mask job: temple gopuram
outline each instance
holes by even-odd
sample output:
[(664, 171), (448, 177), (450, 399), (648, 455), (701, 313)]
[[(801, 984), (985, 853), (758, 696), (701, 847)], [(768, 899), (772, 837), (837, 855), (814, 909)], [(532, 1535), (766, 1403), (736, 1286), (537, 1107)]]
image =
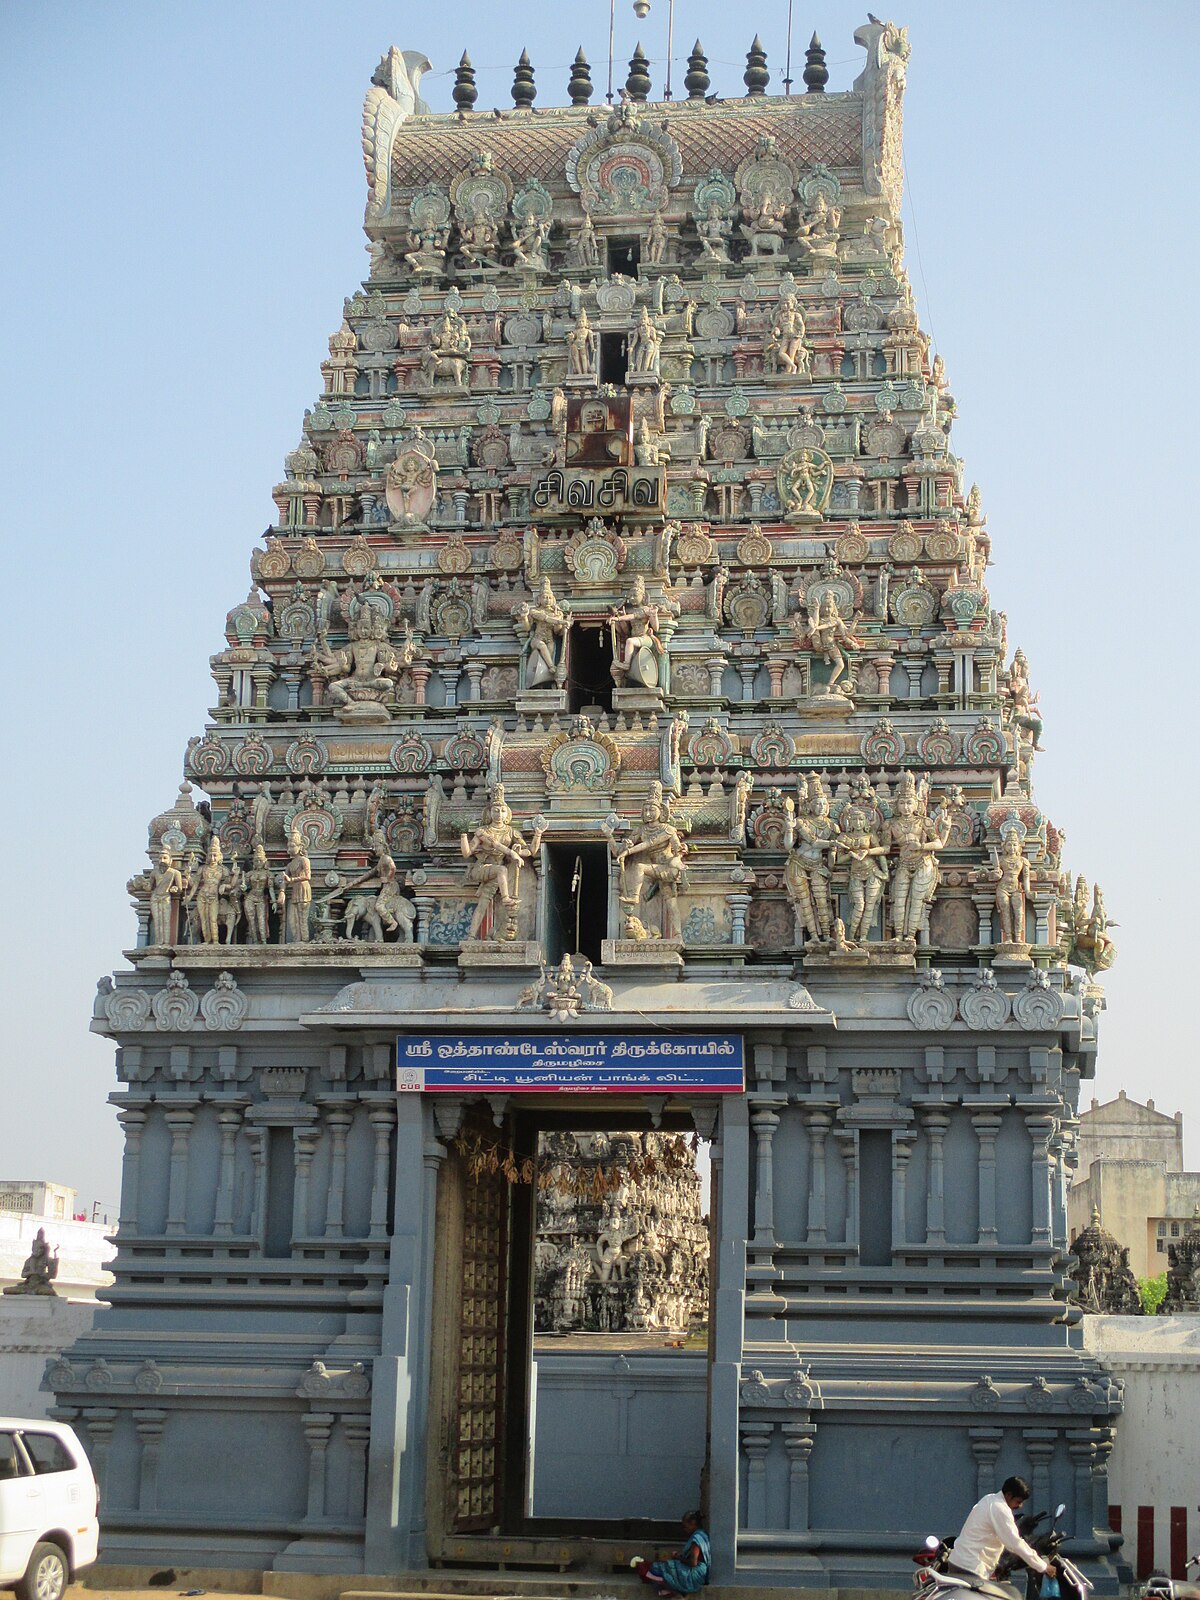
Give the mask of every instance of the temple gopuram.
[[(779, 93), (757, 38), (740, 82), (714, 84), (697, 42), (678, 99), (658, 99), (640, 47), (609, 102), (580, 51), (558, 107), (522, 55), (508, 110), (483, 112), (465, 53), (444, 114), (421, 100), (422, 54), (389, 49), (369, 83), (362, 121), (370, 276), (345, 302), (242, 600), (214, 622), (213, 707), (130, 882), (132, 949), (98, 988), (92, 1029), (114, 1041), (125, 1160), (112, 1305), (46, 1375), (56, 1410), (86, 1437), (102, 1486), (104, 1558), (125, 1568), (220, 1567), (275, 1574), (395, 1575), (437, 1566), (608, 1571), (675, 1535), (680, 1511), (702, 1503), (722, 1584), (909, 1588), (912, 1552), (1014, 1472), (1029, 1477), (1037, 1509), (1064, 1500), (1068, 1550), (1105, 1595), (1119, 1587), (1105, 1476), (1120, 1392), (1082, 1345), (1064, 1215), (1081, 1079), (1094, 1077), (1102, 973), (1115, 955), (1102, 894), (1072, 874), (1032, 783), (1043, 730), (1028, 663), (987, 580), (994, 530), (951, 442), (957, 406), (906, 277), (900, 216), (906, 31), (873, 18), (854, 35), (865, 59), (851, 87), (837, 88), (814, 38), (799, 94)], [(592, 1267), (627, 1285), (684, 1272), (630, 1217), (670, 1176), (669, 1150), (698, 1137), (712, 1152), (685, 1318), (708, 1335), (554, 1363), (534, 1358), (541, 1140), (576, 1168), (586, 1147), (597, 1230), (579, 1240), (569, 1314), (584, 1319)]]

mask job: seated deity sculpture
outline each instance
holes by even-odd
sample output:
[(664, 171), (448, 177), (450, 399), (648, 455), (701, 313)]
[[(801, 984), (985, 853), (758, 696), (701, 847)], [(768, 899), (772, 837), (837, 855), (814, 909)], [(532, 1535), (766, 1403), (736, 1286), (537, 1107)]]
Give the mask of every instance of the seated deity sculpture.
[(653, 689), (658, 687), (663, 677), (662, 668), (667, 652), (659, 631), (662, 612), (671, 608), (666, 604), (647, 600), (645, 580), (639, 574), (634, 579), (628, 598), (608, 615), (613, 652), (612, 675), (618, 685), (631, 684)]
[(706, 208), (705, 216), (697, 221), (696, 227), (701, 246), (701, 262), (729, 264), (728, 243), (731, 225), (717, 202), (710, 202)]
[(837, 260), (837, 249), (841, 217), (840, 211), (829, 202), (824, 193), (818, 191), (804, 218), (796, 229), (796, 237), (802, 253), (812, 264), (835, 264)]
[(472, 346), (469, 331), (464, 319), (455, 310), (447, 310), (431, 332), (429, 345), (422, 359), (422, 371), (426, 382), (431, 388), (441, 380), (447, 380), (454, 388), (465, 389), (469, 387), (469, 358)]
[(53, 1251), (46, 1239), (44, 1228), (39, 1228), (32, 1244), (30, 1251), (21, 1268), (19, 1282), (6, 1287), (2, 1292), (7, 1295), (31, 1294), (35, 1295), (52, 1296), (56, 1294), (53, 1283), (59, 1272), (59, 1261), (57, 1251)]
[(362, 605), (349, 624), (349, 644), (343, 649), (332, 649), (319, 643), (313, 650), (313, 667), (329, 678), (329, 702), (347, 716), (361, 720), (386, 721), (390, 715), (385, 704), (394, 692), (394, 680), (401, 670), (402, 660), (390, 643), (387, 617), (373, 605)]
[[(381, 944), (390, 935), (396, 935), (400, 944), (413, 943), (416, 910), (401, 890), (396, 864), (390, 853), (384, 834), (378, 830), (369, 841), (376, 858), (373, 867), (345, 887), (347, 901), (344, 922), (344, 934), (347, 939), (354, 939), (359, 922), (366, 924), (370, 941)], [(369, 886), (378, 888), (374, 896), (354, 892)]]

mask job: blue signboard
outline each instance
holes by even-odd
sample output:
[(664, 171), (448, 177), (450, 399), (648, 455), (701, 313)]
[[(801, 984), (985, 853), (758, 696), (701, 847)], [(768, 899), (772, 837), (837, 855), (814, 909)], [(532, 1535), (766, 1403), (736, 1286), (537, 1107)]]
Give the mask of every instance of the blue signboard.
[(744, 1088), (744, 1051), (740, 1034), (663, 1033), (613, 1034), (553, 1034), (399, 1035), (397, 1043), (397, 1090), (411, 1092), (643, 1092), (740, 1093)]

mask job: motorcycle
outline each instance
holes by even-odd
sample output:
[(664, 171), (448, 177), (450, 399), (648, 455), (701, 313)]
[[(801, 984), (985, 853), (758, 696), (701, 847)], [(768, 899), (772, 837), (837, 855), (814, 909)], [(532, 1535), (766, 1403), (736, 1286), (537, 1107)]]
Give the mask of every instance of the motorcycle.
[[(1141, 1592), (1145, 1600), (1200, 1600), (1200, 1583), (1192, 1583), (1185, 1580), (1176, 1581), (1162, 1571), (1152, 1571)], [(1200, 1568), (1200, 1553), (1186, 1560), (1185, 1573), (1193, 1567)]]
[[(1027, 1568), (1026, 1600), (1088, 1600), (1093, 1586), (1076, 1565), (1061, 1554), (1060, 1548), (1067, 1536), (1057, 1527), (1066, 1505), (1059, 1503), (1049, 1529), (1040, 1534), (1036, 1531), (1049, 1514), (1045, 1512), (1023, 1515), (1017, 1522), (1018, 1532), (1040, 1556), (1055, 1563), (1055, 1573), (1039, 1574)], [(923, 1549), (912, 1557), (917, 1569), (914, 1578), (914, 1589), (925, 1600), (965, 1600), (964, 1590), (1008, 1600), (1010, 1591), (997, 1588), (1021, 1563), (1018, 1556), (1005, 1552), (991, 1580), (972, 1580), (947, 1571), (952, 1554), (952, 1542), (932, 1535), (925, 1540)], [(1194, 1596), (1147, 1597), (1147, 1600), (1200, 1600), (1200, 1591)]]

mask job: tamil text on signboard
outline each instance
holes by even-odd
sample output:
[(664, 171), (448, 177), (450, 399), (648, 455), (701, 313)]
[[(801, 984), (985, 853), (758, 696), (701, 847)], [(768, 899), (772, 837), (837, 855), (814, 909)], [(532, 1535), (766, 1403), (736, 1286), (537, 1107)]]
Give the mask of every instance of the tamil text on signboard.
[(411, 1092), (468, 1091), (541, 1092), (742, 1092), (744, 1085), (743, 1039), (737, 1034), (644, 1034), (619, 1035), (554, 1034), (400, 1035), (397, 1044), (397, 1090)]

